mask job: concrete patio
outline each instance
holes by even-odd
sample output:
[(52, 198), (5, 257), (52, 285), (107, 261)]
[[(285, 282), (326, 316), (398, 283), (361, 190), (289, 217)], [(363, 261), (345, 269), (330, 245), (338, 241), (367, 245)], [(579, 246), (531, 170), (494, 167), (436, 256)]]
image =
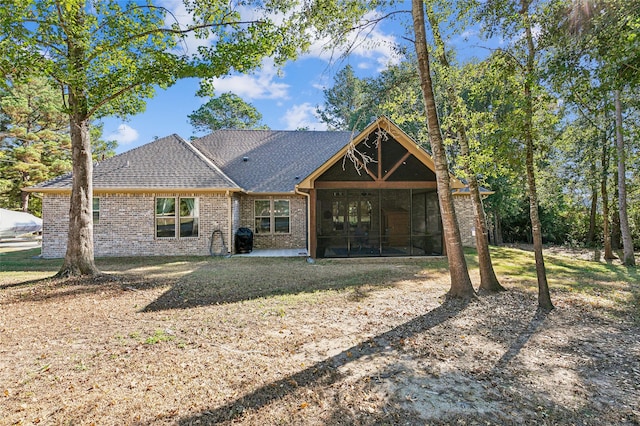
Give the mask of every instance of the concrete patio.
[(234, 257), (307, 257), (308, 255), (306, 248), (295, 248), (293, 249), (254, 249), (249, 253), (233, 254)]

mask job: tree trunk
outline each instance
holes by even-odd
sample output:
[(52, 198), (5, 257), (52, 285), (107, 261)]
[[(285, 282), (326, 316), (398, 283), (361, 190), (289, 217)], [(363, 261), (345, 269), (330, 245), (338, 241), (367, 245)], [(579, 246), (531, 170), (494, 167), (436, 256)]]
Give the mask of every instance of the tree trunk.
[[(21, 199), (20, 208), (22, 212), (29, 212), (29, 202), (30, 196), (29, 192), (21, 191), (20, 195)], [(23, 187), (30, 186), (29, 183), (30, 176), (28, 172), (20, 172)]]
[(70, 202), (68, 239), (67, 248), (63, 265), (57, 275), (62, 276), (91, 275), (100, 274), (94, 262), (92, 200), (93, 196), (92, 183), (92, 163), (90, 146), (89, 125), (87, 120), (76, 121), (72, 119), (71, 124), (72, 156), (73, 160), (72, 187)]
[[(478, 184), (476, 176), (471, 167), (470, 149), (463, 118), (460, 109), (459, 100), (454, 87), (448, 74), (446, 84), (447, 96), (456, 128), (461, 154), (461, 162), (468, 181), (471, 202), (474, 214), (476, 247), (478, 254), (478, 262), (481, 282), (479, 288), (483, 290), (494, 292), (506, 290), (500, 284), (493, 268), (488, 242), (488, 232)], [(431, 26), (436, 48), (436, 56), (447, 73), (452, 72), (446, 53), (445, 45), (439, 31), (439, 27), (431, 6), (427, 4), (427, 16)]]
[[(594, 180), (591, 185), (591, 194), (592, 192), (591, 200), (590, 215), (589, 228), (588, 233), (586, 238), (588, 246), (593, 247), (595, 242), (595, 236), (596, 224), (597, 212), (598, 190), (596, 181)], [(596, 166), (593, 162), (592, 167), (593, 174), (595, 174)]]
[(70, 131), (72, 147), (72, 188), (70, 200), (69, 221), (67, 248), (63, 264), (57, 276), (95, 275), (100, 274), (94, 262), (92, 201), (93, 197), (92, 178), (93, 166), (91, 152), (88, 110), (88, 101), (85, 89), (87, 85), (85, 62), (86, 34), (75, 32), (83, 29), (84, 11), (83, 4), (79, 3), (76, 9), (70, 13), (73, 23), (67, 36), (69, 62), (72, 75), (72, 83), (67, 87), (68, 93), (68, 106), (70, 110)]
[(622, 123), (622, 108), (619, 90), (615, 90), (614, 95), (616, 118), (616, 135), (618, 164), (618, 206), (620, 222), (620, 228), (623, 246), (623, 264), (627, 266), (635, 266), (634, 250), (628, 218), (627, 207), (626, 175), (625, 156), (625, 150)]
[(29, 193), (25, 191), (21, 191), (21, 211), (24, 212), (29, 212), (29, 202), (30, 196), (29, 198)]
[(415, 36), (415, 46), (424, 104), (426, 111), (429, 136), (434, 159), (438, 194), (451, 281), (451, 286), (447, 296), (455, 298), (472, 298), (475, 294), (469, 275), (466, 260), (464, 255), (460, 233), (456, 218), (451, 192), (448, 166), (438, 117), (430, 72), (429, 55), (427, 47), (424, 14), (424, 5), (422, 0), (412, 0), (412, 13)]
[(618, 187), (618, 172), (617, 167), (614, 171), (614, 184), (613, 199), (611, 205), (613, 208), (611, 212), (611, 237), (612, 249), (616, 251), (620, 250), (621, 246), (620, 216), (618, 210), (618, 198), (619, 194)]
[(603, 235), (604, 257), (607, 261), (616, 258), (613, 252), (612, 247), (611, 235), (609, 217), (609, 205), (607, 183), (608, 179), (609, 157), (609, 144), (606, 132), (603, 131), (601, 165), (602, 169), (601, 180), (602, 208), (603, 216)]
[(533, 105), (532, 84), (534, 69), (535, 52), (530, 19), (528, 12), (529, 0), (521, 0), (521, 13), (523, 20), (527, 45), (527, 60), (525, 69), (524, 84), (525, 105), (524, 132), (526, 151), (526, 168), (529, 197), (529, 204), (535, 260), (538, 288), (538, 307), (544, 310), (552, 310), (553, 306), (550, 296), (543, 256), (542, 233), (541, 223), (539, 218), (534, 163), (533, 122)]
[(497, 207), (494, 211), (495, 227), (494, 225), (495, 233), (495, 240), (494, 240), (496, 245), (500, 245), (504, 244), (504, 238), (502, 232), (501, 222), (501, 218), (498, 210)]
[(478, 260), (480, 276), (481, 280), (479, 288), (486, 291), (496, 292), (506, 290), (500, 283), (495, 273), (492, 263), (489, 246), (488, 232), (482, 203), (479, 191), (477, 180), (474, 175), (469, 175), (469, 184), (476, 228), (476, 243), (478, 255)]

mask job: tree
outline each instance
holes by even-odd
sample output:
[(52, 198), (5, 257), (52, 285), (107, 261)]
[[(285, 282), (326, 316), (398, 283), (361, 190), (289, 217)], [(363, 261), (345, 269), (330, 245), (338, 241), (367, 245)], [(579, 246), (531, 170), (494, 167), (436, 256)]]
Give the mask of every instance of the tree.
[(609, 215), (609, 200), (607, 187), (608, 183), (609, 153), (609, 145), (607, 135), (603, 133), (602, 141), (601, 164), (601, 184), (602, 204), (603, 226), (603, 236), (604, 258), (608, 260), (616, 258), (613, 253), (610, 228)]
[(626, 158), (626, 153), (623, 132), (622, 106), (620, 90), (614, 90), (615, 115), (616, 135), (616, 149), (618, 160), (618, 204), (620, 219), (620, 226), (623, 245), (623, 264), (629, 266), (635, 266), (634, 246), (629, 224), (627, 204), (626, 173), (626, 168), (625, 164)]
[[(308, 46), (304, 30), (296, 26), (291, 17), (297, 15), (290, 10), (295, 4), (285, 1), (264, 2), (256, 1), (241, 2), (185, 0), (184, 5), (194, 21), (185, 26), (176, 21), (166, 8), (151, 3), (123, 2), (115, 0), (96, 1), (82, 0), (15, 0), (4, 3), (0, 11), (0, 69), (5, 77), (10, 76), (15, 80), (31, 75), (43, 74), (54, 80), (60, 88), (69, 118), (72, 149), (73, 172), (67, 252), (58, 276), (99, 274), (94, 262), (92, 213), (92, 158), (90, 140), (90, 121), (105, 115), (127, 116), (143, 110), (146, 98), (153, 96), (156, 87), (165, 88), (186, 77), (208, 78), (221, 76), (233, 70), (246, 71), (259, 67), (264, 57), (273, 57), (278, 65)], [(189, 34), (201, 40), (214, 39), (212, 46), (199, 46), (196, 51), (180, 50)], [(240, 12), (245, 7), (254, 9), (256, 19), (244, 19)]]
[(524, 146), (524, 160), (527, 182), (527, 189), (529, 200), (529, 213), (533, 243), (538, 287), (538, 307), (544, 310), (552, 310), (553, 306), (550, 296), (543, 254), (542, 227), (539, 215), (535, 165), (535, 151), (536, 135), (534, 127), (535, 108), (538, 92), (540, 88), (539, 73), (537, 66), (537, 57), (542, 49), (536, 45), (533, 34), (534, 26), (541, 21), (535, 21), (543, 16), (542, 10), (537, 10), (538, 14), (531, 12), (533, 4), (532, 0), (493, 0), (484, 4), (482, 10), (482, 17), (487, 21), (489, 32), (499, 29), (503, 37), (513, 37), (515, 47), (511, 56), (517, 63), (517, 69), (520, 73), (522, 97), (522, 105), (517, 112), (520, 123), (518, 127), (520, 140)]
[[(0, 161), (0, 169), (2, 177), (0, 181), (0, 205), (8, 208), (31, 212), (37, 215), (41, 215), (41, 200), (30, 196), (23, 188), (37, 184), (72, 170), (68, 115), (64, 111), (59, 93), (50, 82), (42, 78), (32, 78), (24, 82), (10, 84), (0, 92), (0, 150), (3, 154), (4, 159)], [(102, 123), (97, 123), (91, 129), (91, 142), (94, 161), (99, 161), (114, 155), (117, 142), (102, 140)]]
[[(413, 0), (411, 10), (413, 34), (422, 99), (424, 106), (428, 133), (434, 159), (437, 187), (451, 282), (448, 296), (454, 298), (472, 298), (475, 294), (469, 275), (455, 213), (449, 180), (449, 170), (438, 115), (430, 70), (424, 16), (424, 3), (420, 0)], [(347, 52), (354, 46), (345, 41), (354, 39), (347, 36), (351, 33), (365, 32), (390, 16), (407, 11), (394, 10), (387, 13), (378, 13), (372, 18), (363, 18), (367, 12), (374, 10), (380, 3), (376, 1), (366, 2), (360, 0), (344, 1), (333, 0), (313, 8), (314, 24), (320, 37), (325, 36), (330, 40), (329, 47), (343, 46), (347, 43)], [(348, 105), (348, 102), (342, 102), (334, 105)], [(352, 99), (348, 95), (345, 100)], [(386, 1), (380, 4), (387, 5)], [(389, 5), (394, 6), (393, 1)]]
[(218, 97), (210, 99), (210, 100), (188, 116), (190, 123), (197, 131), (206, 132), (210, 132), (221, 129), (267, 129), (265, 125), (260, 124), (263, 115), (251, 104), (246, 102), (238, 96), (232, 93), (224, 93)]
[[(557, 18), (557, 27), (565, 30), (565, 40), (569, 40), (574, 49), (565, 49), (566, 43), (561, 45), (563, 50), (557, 49), (561, 73), (578, 75), (579, 81), (588, 78), (591, 84), (597, 87), (602, 99), (613, 98), (615, 109), (614, 117), (617, 154), (618, 217), (614, 219), (614, 224), (619, 223), (623, 244), (623, 264), (634, 265), (633, 242), (628, 218), (626, 181), (627, 177), (625, 160), (628, 154), (624, 139), (623, 104), (620, 97), (626, 88), (637, 88), (640, 81), (637, 70), (640, 63), (640, 2), (636, 0), (627, 1), (605, 0), (597, 2), (563, 2)], [(607, 148), (603, 146), (602, 161), (603, 169), (608, 160)], [(613, 257), (611, 250), (607, 250), (608, 235), (605, 235), (605, 257)], [(606, 195), (606, 185), (601, 184), (604, 199)], [(603, 182), (606, 183), (606, 170), (603, 170)], [(608, 227), (608, 218), (605, 216), (604, 227)]]
[(385, 70), (380, 73), (378, 77), (366, 83), (369, 92), (375, 91), (375, 98), (368, 101), (369, 105), (377, 107), (378, 115), (388, 116), (393, 122), (402, 127), (403, 131), (409, 135), (426, 149), (430, 150), (424, 105), (416, 59), (412, 56), (396, 65), (391, 65)]
[(451, 284), (448, 296), (458, 298), (469, 298), (475, 294), (468, 271), (454, 209), (449, 180), (449, 172), (434, 94), (430, 68), (425, 26), (425, 8), (422, 0), (412, 0), (412, 15), (415, 39), (414, 41), (422, 90), (427, 118), (427, 123), (435, 168), (438, 193), (450, 274)]
[(488, 231), (477, 178), (475, 172), (471, 166), (471, 156), (462, 102), (457, 95), (454, 80), (458, 74), (450, 64), (446, 51), (445, 45), (440, 32), (438, 20), (431, 4), (427, 4), (427, 16), (431, 27), (436, 49), (436, 56), (442, 66), (445, 89), (455, 129), (457, 133), (457, 140), (460, 146), (462, 167), (468, 180), (470, 198), (473, 210), (476, 233), (476, 244), (481, 282), (479, 288), (488, 291), (501, 291), (505, 290), (500, 284), (493, 268), (488, 243)]
[(102, 161), (115, 155), (115, 151), (118, 145), (117, 141), (113, 140), (109, 141), (102, 139), (104, 125), (100, 122), (93, 122), (90, 131), (92, 157), (93, 157), (94, 162)]
[(520, 8), (519, 12), (525, 33), (526, 45), (526, 60), (523, 72), (524, 106), (524, 117), (523, 134), (525, 142), (525, 159), (530, 209), (530, 213), (538, 287), (538, 306), (543, 309), (550, 310), (554, 307), (551, 301), (543, 255), (542, 228), (539, 217), (537, 193), (534, 163), (534, 139), (533, 118), (534, 114), (533, 87), (535, 80), (535, 63), (536, 49), (533, 37), (533, 26), (530, 13), (531, 0), (520, 0)]
[[(484, 201), (487, 214), (492, 219), (493, 239), (496, 244), (503, 244), (505, 235), (508, 241), (515, 234), (519, 234), (523, 229), (511, 229), (508, 224), (521, 215), (522, 198), (526, 190), (523, 180), (524, 170), (519, 141), (520, 116), (518, 112), (521, 104), (521, 84), (516, 73), (516, 67), (511, 56), (499, 49), (481, 62), (467, 64), (452, 77), (459, 90), (465, 113), (464, 117), (470, 148), (473, 153), (471, 165), (475, 174), (482, 177), (483, 184), (497, 191)], [(450, 114), (444, 121), (446, 126), (453, 127), (454, 123)], [(440, 71), (438, 75), (447, 73)]]
[(426, 120), (415, 60), (407, 59), (396, 65), (390, 65), (376, 77), (359, 79), (354, 73), (350, 64), (336, 74), (333, 87), (324, 90), (324, 105), (317, 110), (320, 119), (327, 124), (330, 129), (338, 130), (361, 131), (370, 123), (371, 118), (385, 115), (398, 125), (417, 142), (428, 148), (428, 136), (426, 132)]
[[(555, 47), (548, 62), (550, 79), (567, 103), (574, 106), (582, 120), (588, 121), (599, 133), (598, 142), (591, 146), (599, 145), (600, 154), (594, 151), (591, 156), (600, 159), (600, 191), (602, 195), (603, 233), (605, 259), (615, 258), (612, 250), (613, 240), (609, 227), (609, 205), (607, 184), (609, 171), (609, 147), (616, 136), (616, 128), (623, 128), (622, 115), (611, 114), (612, 105), (615, 105), (615, 91), (625, 86), (637, 87), (638, 78), (633, 70), (638, 61), (638, 43), (637, 39), (640, 5), (637, 1), (621, 3), (615, 0), (607, 0), (599, 2), (561, 2), (550, 33)], [(618, 208), (618, 213), (613, 217), (614, 229), (627, 228), (622, 234), (627, 234), (627, 258), (633, 260), (633, 246), (624, 216), (626, 216), (625, 189), (626, 179), (620, 187), (619, 172), (615, 183), (623, 193), (613, 192), (617, 199), (625, 208)], [(619, 166), (625, 169), (624, 160), (629, 151), (623, 145), (622, 156), (618, 155)], [(588, 147), (580, 149), (582, 153), (593, 151)]]
[(38, 213), (40, 208), (31, 208), (29, 193), (21, 189), (39, 183), (70, 170), (71, 166), (68, 116), (64, 113), (58, 93), (48, 80), (41, 78), (32, 78), (24, 82), (10, 83), (0, 93), (0, 113), (4, 119), (0, 131), (0, 150), (5, 154), (0, 166), (2, 173), (3, 188), (2, 193), (4, 207)]
[(319, 117), (327, 126), (331, 130), (362, 131), (369, 123), (369, 117), (364, 117), (367, 94), (365, 93), (366, 83), (362, 80), (356, 77), (351, 65), (346, 65), (342, 70), (338, 71), (334, 78), (334, 83), (333, 87), (323, 90), (325, 101), (323, 107), (318, 107), (317, 112)]

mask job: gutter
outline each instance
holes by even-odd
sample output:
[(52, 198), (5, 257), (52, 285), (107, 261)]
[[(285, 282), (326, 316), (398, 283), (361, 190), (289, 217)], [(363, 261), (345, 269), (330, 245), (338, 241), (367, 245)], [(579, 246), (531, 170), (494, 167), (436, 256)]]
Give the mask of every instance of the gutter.
[(233, 247), (234, 241), (232, 240), (233, 236), (233, 225), (234, 225), (232, 213), (232, 198), (231, 193), (228, 189), (225, 194), (228, 202), (228, 237), (227, 241), (229, 242), (228, 250), (228, 254), (232, 254), (234, 250), (233, 251)]
[[(227, 188), (189, 188), (183, 187), (179, 188), (173, 187), (96, 187), (94, 184), (93, 189), (94, 193), (106, 194), (123, 193), (130, 193), (134, 194), (145, 193), (214, 193), (237, 192), (244, 192), (241, 188), (235, 188), (231, 187)], [(63, 188), (44, 188), (29, 187), (21, 189), (25, 192), (47, 194), (71, 194), (71, 187)]]

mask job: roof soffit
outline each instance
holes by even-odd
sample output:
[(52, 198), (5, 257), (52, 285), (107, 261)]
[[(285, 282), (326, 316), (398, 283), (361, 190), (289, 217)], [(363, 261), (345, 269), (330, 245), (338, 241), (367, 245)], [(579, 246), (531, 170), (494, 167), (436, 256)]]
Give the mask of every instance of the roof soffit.
[[(385, 116), (381, 116), (367, 127), (332, 157), (297, 185), (298, 189), (312, 189), (315, 185), (315, 181), (334, 165), (339, 161), (342, 161), (348, 153), (364, 141), (372, 134), (377, 131), (382, 130), (388, 134), (407, 150), (408, 153), (412, 155), (428, 168), (435, 173), (435, 164), (432, 157), (423, 149), (419, 147), (415, 141)], [(450, 186), (455, 189), (464, 187), (463, 183), (450, 174)], [(363, 173), (367, 173), (372, 174), (363, 168)]]

